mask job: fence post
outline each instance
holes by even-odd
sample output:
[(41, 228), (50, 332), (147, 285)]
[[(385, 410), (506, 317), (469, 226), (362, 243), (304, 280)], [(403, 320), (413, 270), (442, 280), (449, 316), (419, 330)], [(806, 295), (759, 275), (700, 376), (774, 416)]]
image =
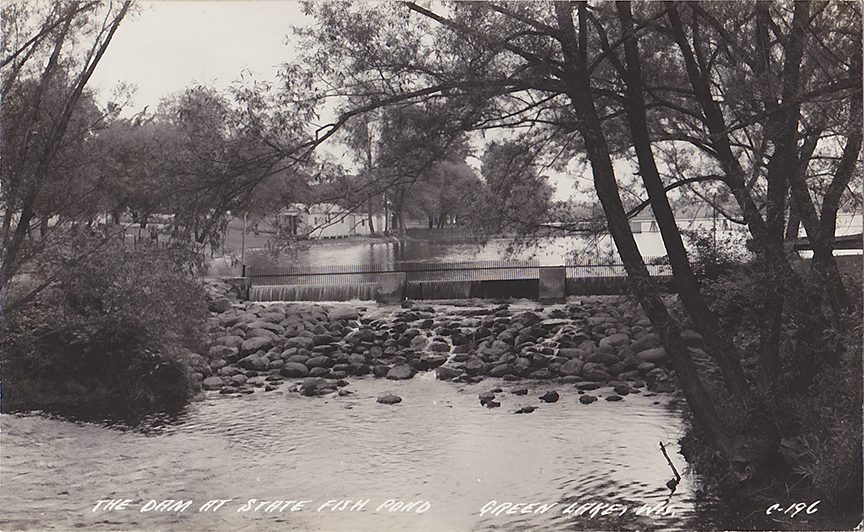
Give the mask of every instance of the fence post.
[(376, 296), (376, 300), (381, 303), (399, 303), (404, 297), (407, 277), (405, 272), (397, 272), (393, 273), (380, 273), (378, 288)]
[(544, 303), (562, 302), (566, 300), (566, 267), (541, 267), (539, 270), (539, 300)]

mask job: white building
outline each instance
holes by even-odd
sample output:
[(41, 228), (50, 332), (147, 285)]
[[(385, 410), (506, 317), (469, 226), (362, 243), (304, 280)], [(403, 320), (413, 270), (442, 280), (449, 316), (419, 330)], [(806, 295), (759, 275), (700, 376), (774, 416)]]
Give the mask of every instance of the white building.
[[(372, 234), (369, 223), (369, 215), (365, 213), (356, 213), (345, 209), (337, 205), (321, 203), (309, 206), (300, 204), (293, 204), (278, 214), (278, 221), (280, 228), (288, 234), (302, 238), (317, 239), (368, 235)], [(372, 221), (376, 233), (383, 232), (385, 221), (383, 215), (372, 214)]]

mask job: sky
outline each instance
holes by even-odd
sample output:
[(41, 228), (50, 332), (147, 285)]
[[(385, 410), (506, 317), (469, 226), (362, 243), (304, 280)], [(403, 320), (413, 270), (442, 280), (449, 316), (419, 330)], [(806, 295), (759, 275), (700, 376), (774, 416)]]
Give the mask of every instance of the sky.
[[(122, 83), (135, 86), (136, 93), (121, 115), (128, 118), (147, 107), (149, 113), (155, 112), (161, 99), (198, 83), (224, 90), (243, 74), (252, 73), (256, 79), (275, 82), (279, 66), (295, 58), (296, 54), (291, 44), (292, 26), (311, 25), (312, 19), (304, 15), (299, 0), (157, 0), (136, 2), (139, 11), (124, 20), (94, 73), (90, 85), (103, 105), (109, 101), (115, 88)], [(555, 173), (549, 179), (556, 189), (555, 199), (566, 200), (574, 191), (574, 177)], [(325, 145), (324, 150), (339, 157), (345, 150)], [(472, 158), (466, 161), (477, 169), (478, 161)]]
[(279, 66), (295, 57), (292, 47), (285, 43), (293, 25), (308, 24), (299, 2), (288, 0), (202, 1), (185, 0), (160, 0), (138, 3), (139, 13), (124, 20), (91, 79), (91, 88), (96, 90), (102, 102), (106, 103), (119, 82), (137, 86), (134, 100), (123, 116), (130, 116), (149, 106), (148, 112), (154, 112), (161, 98), (196, 84), (205, 84), (220, 89), (226, 88), (246, 70), (251, 71), (257, 79), (275, 80)]

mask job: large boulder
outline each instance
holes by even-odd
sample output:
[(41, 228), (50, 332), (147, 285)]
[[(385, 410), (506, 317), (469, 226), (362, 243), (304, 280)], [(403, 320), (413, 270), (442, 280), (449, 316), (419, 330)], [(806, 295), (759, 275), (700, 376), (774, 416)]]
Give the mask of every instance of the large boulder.
[(243, 342), (240, 348), (240, 354), (244, 356), (254, 353), (260, 350), (267, 351), (273, 346), (272, 339), (258, 336), (260, 337), (253, 337), (248, 339)]
[(617, 333), (609, 336), (600, 340), (599, 346), (607, 346), (605, 345), (616, 347), (626, 345), (630, 342), (630, 337), (626, 334), (621, 333)]
[(660, 340), (658, 335), (654, 333), (649, 333), (633, 343), (630, 347), (634, 352), (638, 353), (645, 350), (655, 348), (660, 346)]
[(268, 329), (258, 328), (254, 328), (252, 329), (248, 329), (246, 333), (246, 339), (254, 338), (257, 337), (266, 338), (272, 341), (276, 340), (279, 336), (274, 332)]
[(400, 364), (391, 368), (387, 373), (386, 378), (393, 380), (404, 380), (412, 378), (415, 374), (415, 370), (410, 366), (406, 364)]
[(473, 358), (466, 363), (465, 367), (465, 371), (470, 375), (477, 375), (481, 374), (486, 371), (487, 365), (483, 361), (478, 358)]
[(280, 375), (291, 378), (301, 378), (309, 376), (309, 370), (305, 365), (298, 363), (290, 362), (286, 362), (280, 370)]
[(377, 398), (377, 402), (384, 404), (396, 404), (402, 401), (401, 397), (391, 394), (387, 394)]
[(222, 297), (213, 300), (209, 302), (208, 307), (208, 311), (216, 313), (221, 313), (226, 311), (231, 308), (232, 303), (229, 299)]
[(238, 355), (239, 351), (237, 347), (230, 347), (225, 345), (221, 345), (217, 344), (210, 347), (208, 354), (211, 360), (214, 359), (224, 359), (228, 360), (233, 358)]
[(560, 348), (558, 351), (558, 356), (568, 358), (583, 358), (584, 354), (583, 350), (576, 348)]
[(212, 376), (207, 378), (203, 380), (202, 385), (205, 390), (216, 390), (221, 389), (223, 384), (221, 378), (216, 376)]
[(227, 336), (222, 336), (217, 339), (216, 342), (227, 347), (231, 347), (240, 348), (245, 339), (243, 337), (236, 335), (225, 335)]
[(256, 354), (252, 354), (243, 358), (237, 362), (237, 365), (245, 369), (259, 371), (266, 371), (269, 366), (269, 360), (267, 357)]
[(437, 379), (442, 380), (451, 380), (458, 377), (462, 375), (462, 371), (451, 367), (441, 366), (436, 369), (436, 375)]
[(328, 318), (332, 321), (345, 321), (360, 319), (360, 313), (357, 309), (349, 307), (339, 307), (331, 309), (328, 313)]
[(583, 378), (593, 381), (607, 381), (611, 378), (606, 370), (606, 366), (602, 364), (588, 362), (584, 364), (582, 371)]
[(660, 363), (664, 362), (668, 359), (668, 355), (664, 347), (657, 347), (655, 348), (649, 349), (639, 352), (635, 355), (638, 360), (645, 362)]
[(618, 363), (620, 360), (616, 355), (600, 351), (598, 351), (591, 355), (586, 358), (586, 362), (604, 364), (602, 365), (609, 366)]
[(314, 340), (312, 338), (304, 336), (297, 336), (288, 339), (285, 343), (285, 348), (294, 348), (310, 350), (315, 346)]
[(494, 378), (498, 378), (502, 377), (507, 374), (512, 373), (512, 365), (504, 363), (506, 364), (500, 364), (492, 368), (489, 372), (489, 376)]
[(561, 365), (558, 371), (563, 375), (573, 376), (574, 375), (581, 375), (583, 369), (584, 363), (580, 359), (576, 358), (572, 358)]
[[(270, 331), (277, 335), (284, 334), (285, 328), (278, 324), (267, 321), (263, 319), (259, 319), (252, 322), (247, 325), (248, 330), (253, 331), (257, 329), (261, 329)], [(247, 336), (251, 335), (247, 332)]]

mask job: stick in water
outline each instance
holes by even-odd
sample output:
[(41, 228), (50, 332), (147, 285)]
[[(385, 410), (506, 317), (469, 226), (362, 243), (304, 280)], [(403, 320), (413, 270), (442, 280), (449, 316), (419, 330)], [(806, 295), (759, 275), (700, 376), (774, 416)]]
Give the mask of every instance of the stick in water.
[(660, 442), (661, 451), (666, 459), (675, 476), (675, 478), (671, 480), (666, 484), (668, 488), (674, 491), (681, 479), (681, 477), (667, 453), (663, 442)]

